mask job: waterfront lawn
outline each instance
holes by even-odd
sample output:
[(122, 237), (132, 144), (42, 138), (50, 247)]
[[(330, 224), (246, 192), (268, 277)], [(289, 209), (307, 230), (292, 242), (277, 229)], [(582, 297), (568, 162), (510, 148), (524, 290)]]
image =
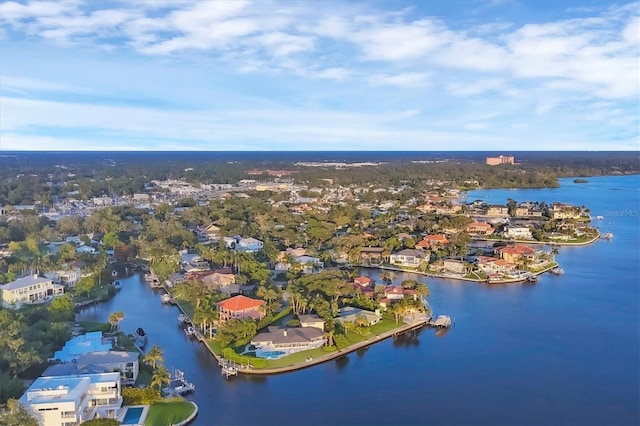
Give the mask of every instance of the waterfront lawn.
[(322, 348), (317, 349), (313, 349), (305, 351), (298, 352), (278, 359), (268, 360), (267, 359), (266, 368), (277, 368), (284, 367), (301, 363), (305, 362), (307, 359), (311, 358), (315, 359), (326, 355), (332, 352), (332, 351)]
[(395, 323), (395, 318), (392, 314), (384, 313), (381, 321), (374, 325), (368, 328), (370, 332), (365, 335), (360, 335), (353, 332), (349, 332), (347, 338), (350, 344), (354, 344), (362, 342), (366, 340), (370, 340), (375, 343), (375, 337), (406, 325), (405, 323), (399, 320), (398, 324)]
[(195, 310), (193, 303), (184, 299), (176, 298), (177, 302), (184, 311), (189, 318), (193, 318), (193, 317)]
[(195, 409), (194, 405), (187, 401), (172, 401), (168, 402), (157, 402), (151, 405), (145, 422), (145, 426), (161, 426), (177, 424), (185, 420), (193, 413)]

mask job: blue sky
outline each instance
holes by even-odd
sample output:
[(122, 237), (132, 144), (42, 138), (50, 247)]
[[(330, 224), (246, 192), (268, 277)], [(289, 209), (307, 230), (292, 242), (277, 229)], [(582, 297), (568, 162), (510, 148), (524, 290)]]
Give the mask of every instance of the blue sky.
[(639, 150), (640, 15), (638, 2), (527, 0), (340, 1), (161, 1), (77, 1), (0, 2), (0, 150), (523, 150)]

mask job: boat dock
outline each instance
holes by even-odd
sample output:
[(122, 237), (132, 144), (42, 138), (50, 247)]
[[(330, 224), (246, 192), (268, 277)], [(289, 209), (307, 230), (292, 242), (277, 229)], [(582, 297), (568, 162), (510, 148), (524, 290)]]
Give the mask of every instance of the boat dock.
[(221, 374), (227, 379), (231, 376), (236, 376), (238, 373), (238, 369), (235, 362), (222, 358), (220, 359), (219, 360), (219, 364), (221, 368)]
[(185, 379), (184, 374), (181, 370), (177, 369), (172, 369), (171, 377), (171, 381), (169, 387), (163, 389), (166, 393), (170, 395), (181, 396), (195, 391), (195, 384), (189, 382)]

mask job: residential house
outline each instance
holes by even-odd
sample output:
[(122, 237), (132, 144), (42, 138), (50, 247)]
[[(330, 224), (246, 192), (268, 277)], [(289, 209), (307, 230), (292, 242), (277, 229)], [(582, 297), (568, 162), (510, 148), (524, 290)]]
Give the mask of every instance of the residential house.
[(384, 296), (386, 299), (393, 300), (399, 300), (404, 299), (405, 295), (404, 291), (406, 290), (403, 287), (390, 285), (391, 286), (386, 286), (384, 290)]
[(427, 235), (423, 237), (422, 241), (416, 244), (416, 248), (425, 249), (432, 249), (436, 250), (438, 248), (443, 247), (448, 244), (449, 244), (449, 240), (442, 234), (436, 234), (434, 235)]
[(171, 287), (178, 285), (187, 281), (185, 274), (178, 272), (173, 273), (169, 274), (168, 279), (170, 284), (167, 284)]
[(250, 343), (256, 347), (256, 357), (267, 357), (275, 351), (280, 351), (287, 355), (302, 351), (319, 348), (325, 344), (324, 330), (316, 327), (297, 327), (293, 328), (269, 326), (267, 331), (259, 333), (253, 337)]
[(50, 297), (55, 297), (64, 294), (64, 286), (60, 284), (55, 284), (51, 278), (44, 278), (37, 275), (30, 275), (5, 284), (0, 285), (0, 294), (2, 306), (6, 308), (19, 308), (24, 303), (32, 303), (42, 301)]
[(234, 274), (223, 274), (214, 272), (214, 273), (206, 276), (202, 278), (202, 283), (210, 289), (216, 289), (229, 296), (239, 294), (240, 292), (240, 286), (236, 282), (236, 278)]
[(298, 318), (302, 327), (314, 327), (324, 331), (324, 325), (325, 321), (317, 315), (313, 314), (307, 315), (299, 315)]
[(243, 238), (239, 240), (236, 244), (236, 250), (240, 251), (249, 252), (258, 252), (262, 250), (264, 243), (261, 241), (251, 237), (247, 238)]
[(508, 216), (508, 207), (505, 205), (488, 205), (487, 207), (486, 205), (486, 210), (485, 215), (488, 216)]
[(362, 247), (360, 250), (360, 259), (362, 264), (367, 265), (377, 265), (382, 264), (384, 260), (383, 255), (384, 249), (380, 247)]
[(488, 275), (495, 274), (499, 274), (500, 278), (504, 274), (508, 274), (516, 270), (516, 264), (508, 262), (504, 259), (484, 256), (477, 256), (476, 263), (479, 269)]
[(486, 223), (478, 222), (474, 222), (469, 224), (467, 228), (467, 232), (472, 235), (476, 235), (483, 236), (490, 235), (494, 232), (494, 228), (490, 224)]
[(84, 355), (94, 352), (98, 352), (109, 351), (113, 346), (112, 339), (104, 338), (101, 331), (97, 331), (95, 332), (89, 332), (83, 335), (76, 336), (67, 341), (61, 350), (55, 352), (52, 359), (61, 361), (63, 363), (75, 361)]
[(334, 319), (338, 323), (343, 324), (346, 322), (351, 322), (355, 323), (360, 319), (364, 320), (367, 326), (371, 326), (379, 322), (383, 318), (378, 311), (374, 312), (353, 307), (347, 306), (338, 310), (338, 317)]
[(218, 240), (220, 236), (220, 228), (213, 224), (211, 224), (200, 231), (201, 238), (202, 237), (212, 241)]
[(589, 216), (584, 212), (582, 208), (562, 203), (554, 202), (548, 208), (549, 217), (553, 219), (577, 219), (587, 217)]
[(182, 253), (181, 256), (181, 263), (180, 263), (182, 270), (187, 273), (189, 272), (206, 271), (210, 270), (210, 266), (208, 262), (201, 257), (200, 255), (196, 254)]
[(414, 249), (404, 249), (399, 252), (391, 254), (390, 259), (390, 264), (408, 267), (417, 267), (427, 261), (426, 255), (423, 251)]
[(458, 274), (466, 274), (466, 266), (464, 261), (456, 259), (443, 259), (443, 269), (447, 272)]
[(533, 239), (531, 231), (528, 227), (521, 227), (509, 226), (504, 233), (505, 237), (510, 239), (523, 240)]
[(70, 265), (63, 265), (62, 269), (54, 271), (49, 271), (43, 274), (45, 277), (50, 279), (56, 284), (61, 284), (69, 288), (74, 287), (77, 282), (81, 279), (82, 275), (80, 268), (71, 267)]
[(354, 279), (354, 284), (356, 284), (360, 287), (373, 287), (375, 281), (371, 278), (366, 276), (360, 276), (355, 278)]
[(234, 319), (251, 318), (259, 320), (263, 318), (265, 315), (263, 308), (266, 302), (261, 300), (252, 299), (242, 295), (238, 295), (217, 303), (217, 307), (219, 314), (219, 319), (221, 323)]
[(66, 376), (84, 374), (95, 372), (120, 372), (122, 385), (134, 385), (137, 379), (139, 372), (139, 352), (109, 351), (98, 351), (87, 353), (82, 355), (72, 362), (61, 363), (49, 366), (41, 376)]
[(98, 252), (94, 247), (85, 245), (79, 246), (81, 247), (76, 248), (76, 253), (81, 254), (89, 254), (94, 255), (92, 254), (97, 254)]
[(301, 265), (301, 272), (304, 274), (309, 274), (322, 272), (324, 267), (324, 263), (318, 258), (310, 256), (301, 256), (294, 258), (294, 262)]
[(508, 262), (516, 264), (525, 261), (535, 261), (536, 257), (536, 251), (532, 247), (524, 246), (504, 246), (496, 249), (496, 253), (503, 259)]
[(116, 372), (109, 373), (87, 374), (73, 376), (41, 377), (37, 378), (20, 398), (19, 402), (37, 418), (39, 424), (50, 426), (67, 426), (80, 424), (95, 417), (106, 418), (115, 418), (122, 405), (120, 373)]

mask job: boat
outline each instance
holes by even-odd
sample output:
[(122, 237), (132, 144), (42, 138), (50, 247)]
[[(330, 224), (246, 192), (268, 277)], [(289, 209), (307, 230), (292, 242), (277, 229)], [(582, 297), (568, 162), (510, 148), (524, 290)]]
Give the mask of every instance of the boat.
[(189, 337), (194, 337), (196, 333), (196, 331), (194, 327), (193, 326), (189, 326), (184, 329), (184, 331), (186, 336)]
[(533, 283), (537, 283), (539, 280), (540, 279), (539, 276), (535, 275), (531, 274), (533, 275), (529, 275), (526, 279), (527, 282)]
[(119, 281), (115, 281), (114, 283), (114, 287), (117, 291), (121, 290), (122, 286), (121, 282)]
[(599, 215), (595, 217), (597, 218), (595, 219), (600, 220), (604, 220), (604, 217), (600, 215)]
[(170, 304), (172, 299), (170, 295), (165, 293), (161, 297), (161, 302), (164, 304)]
[(451, 325), (451, 318), (447, 315), (440, 315), (431, 323), (434, 327), (449, 328)]
[(118, 276), (118, 271), (114, 269), (114, 270), (111, 271), (112, 278), (113, 276), (114, 278)]
[(613, 233), (611, 232), (607, 232), (601, 237), (607, 240), (611, 240), (613, 237)]
[(564, 269), (557, 267), (556, 267), (552, 269), (551, 268), (550, 272), (555, 275), (563, 275), (565, 273)]
[(148, 339), (148, 337), (145, 331), (140, 327), (136, 329), (134, 336), (136, 346), (142, 350), (144, 349), (147, 343)]
[(188, 316), (183, 313), (180, 313), (177, 317), (179, 323), (184, 324), (188, 323), (189, 321), (189, 320)]

